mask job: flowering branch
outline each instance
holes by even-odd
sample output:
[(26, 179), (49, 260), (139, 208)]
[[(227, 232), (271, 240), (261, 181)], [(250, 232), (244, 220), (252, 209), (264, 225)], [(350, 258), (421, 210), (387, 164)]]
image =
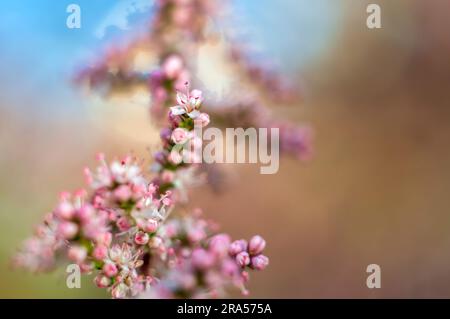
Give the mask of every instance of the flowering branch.
[(84, 273), (96, 272), (95, 282), (98, 287), (109, 289), (113, 298), (140, 297), (188, 298), (221, 296), (230, 285), (238, 287), (246, 295), (245, 283), (248, 279), (248, 269), (263, 270), (268, 264), (268, 258), (262, 254), (266, 242), (259, 236), (253, 237), (248, 244), (245, 240), (232, 242), (228, 234), (218, 234), (215, 224), (202, 218), (199, 209), (188, 215), (168, 219), (169, 214), (174, 208), (180, 197), (175, 181), (175, 175), (184, 170), (191, 169), (194, 164), (180, 163), (174, 160), (176, 153), (175, 144), (191, 141), (195, 138), (192, 133), (194, 121), (206, 126), (209, 122), (209, 115), (200, 111), (202, 100), (199, 90), (177, 94), (177, 105), (170, 109), (168, 124), (163, 130), (162, 138), (163, 150), (159, 153), (157, 174), (151, 182), (147, 181), (135, 159), (129, 156), (108, 164), (102, 154), (98, 155), (99, 165), (94, 173), (85, 168), (86, 181), (93, 191), (88, 195), (84, 189), (73, 194), (63, 193), (57, 206), (37, 228), (35, 236), (27, 240), (14, 259), (15, 265), (35, 271), (51, 270), (61, 257), (77, 264)]
[[(26, 241), (14, 258), (15, 265), (34, 271), (48, 271), (54, 268), (60, 259), (78, 264), (83, 273), (95, 273), (95, 285), (109, 290), (113, 298), (141, 297), (146, 298), (191, 298), (223, 296), (231, 287), (236, 287), (244, 294), (248, 293), (246, 286), (250, 271), (266, 269), (270, 261), (263, 253), (267, 242), (260, 236), (254, 236), (248, 241), (241, 239), (233, 242), (229, 235), (218, 232), (217, 224), (204, 218), (198, 208), (188, 213), (176, 209), (186, 200), (185, 192), (203, 167), (195, 161), (196, 152), (182, 151), (176, 146), (188, 144), (195, 146), (199, 142), (193, 131), (195, 126), (206, 127), (212, 120), (216, 125), (241, 127), (280, 128), (280, 150), (302, 160), (311, 157), (311, 130), (306, 127), (299, 127), (288, 122), (276, 120), (257, 97), (245, 98), (242, 93), (221, 103), (203, 105), (201, 90), (189, 90), (188, 83), (192, 82), (192, 57), (198, 45), (208, 37), (206, 25), (210, 15), (217, 10), (217, 3), (210, 0), (158, 0), (150, 33), (132, 43), (124, 50), (114, 49), (96, 65), (79, 73), (76, 80), (98, 90), (108, 93), (118, 90), (126, 90), (137, 85), (146, 86), (152, 97), (151, 108), (152, 118), (161, 124), (161, 149), (154, 154), (152, 179), (144, 175), (136, 158), (129, 156), (107, 163), (103, 154), (98, 155), (99, 166), (93, 171), (86, 168), (84, 173), (91, 192), (81, 190), (71, 194), (64, 192), (55, 208), (36, 229), (35, 235)], [(273, 73), (268, 73), (261, 67), (248, 63), (244, 53), (235, 45), (228, 56), (240, 74), (253, 84), (252, 89), (263, 92), (265, 97), (276, 102), (284, 102), (296, 97), (292, 89)], [(154, 52), (159, 60), (157, 68), (149, 72), (134, 70), (132, 60), (141, 49)], [(190, 161), (180, 161), (182, 156), (192, 157)]]
[[(175, 91), (184, 89), (184, 83), (192, 81), (192, 65), (196, 63), (195, 53), (203, 42), (219, 37), (207, 27), (207, 22), (220, 11), (224, 3), (212, 0), (157, 0), (150, 33), (137, 39), (123, 49), (113, 48), (98, 63), (78, 73), (76, 82), (109, 94), (139, 85), (148, 88), (152, 98), (150, 111), (154, 119), (159, 119), (165, 115), (165, 109), (172, 106)], [(215, 124), (230, 127), (280, 128), (280, 150), (285, 154), (292, 155), (299, 160), (308, 160), (312, 154), (312, 129), (307, 126), (298, 126), (286, 121), (274, 120), (267, 107), (263, 106), (258, 96), (265, 98), (277, 104), (298, 101), (300, 89), (295, 88), (274, 71), (269, 71), (260, 65), (251, 62), (242, 45), (232, 44), (225, 56), (230, 69), (236, 70), (235, 75), (237, 82), (251, 84), (243, 90), (235, 89), (236, 97), (226, 99), (226, 103), (208, 103), (206, 108)], [(151, 52), (155, 54), (159, 63), (158, 67), (150, 72), (142, 72), (134, 69), (132, 62), (139, 52)]]

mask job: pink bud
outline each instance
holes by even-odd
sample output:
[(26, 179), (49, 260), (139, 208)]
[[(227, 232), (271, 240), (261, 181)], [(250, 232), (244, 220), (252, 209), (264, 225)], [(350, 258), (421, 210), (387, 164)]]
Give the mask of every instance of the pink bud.
[(187, 140), (189, 136), (189, 132), (186, 129), (182, 128), (177, 128), (172, 132), (171, 137), (172, 141), (176, 144), (184, 144)]
[(269, 258), (266, 256), (261, 254), (251, 258), (251, 267), (256, 270), (261, 270), (265, 269), (268, 266), (269, 262)]
[(131, 187), (132, 196), (134, 200), (140, 199), (144, 194), (145, 196), (146, 190), (146, 185), (144, 184), (133, 184)]
[(164, 170), (161, 175), (161, 178), (164, 183), (170, 183), (174, 181), (175, 176), (174, 172), (173, 172), (169, 170)]
[(114, 194), (115, 197), (118, 201), (125, 202), (129, 200), (131, 198), (132, 194), (130, 187), (126, 185), (122, 185), (115, 189)]
[(206, 113), (201, 113), (195, 120), (195, 124), (198, 125), (200, 125), (202, 127), (206, 127), (210, 122), (210, 118), (208, 114)]
[(248, 253), (244, 251), (236, 255), (236, 261), (239, 266), (244, 267), (250, 264), (250, 257)]
[(97, 208), (101, 208), (105, 206), (105, 200), (102, 196), (96, 195), (95, 195), (93, 200), (92, 202), (94, 207)]
[(144, 230), (147, 232), (152, 233), (156, 231), (158, 227), (158, 222), (154, 219), (149, 219), (145, 222), (144, 226)]
[(229, 249), (229, 254), (233, 256), (237, 255), (238, 254), (243, 251), (246, 251), (248, 245), (246, 240), (242, 239), (241, 240), (237, 240), (231, 243)]
[(66, 201), (62, 201), (57, 207), (55, 210), (55, 214), (60, 218), (65, 219), (71, 219), (74, 215), (75, 211), (73, 206), (70, 202)]
[(94, 208), (90, 205), (84, 205), (77, 211), (77, 215), (79, 219), (83, 222), (87, 222), (93, 217), (95, 213)]
[(106, 258), (107, 256), (108, 250), (106, 246), (102, 245), (96, 245), (94, 249), (92, 254), (94, 258), (98, 260), (102, 260)]
[(81, 246), (73, 246), (69, 248), (68, 253), (68, 258), (73, 261), (77, 263), (81, 263), (85, 260), (87, 256), (87, 249)]
[(210, 239), (209, 248), (212, 252), (219, 256), (224, 256), (227, 254), (230, 244), (231, 240), (228, 234), (217, 234)]
[(168, 160), (173, 164), (180, 164), (182, 162), (183, 158), (183, 157), (178, 150), (173, 149), (170, 153), (168, 157)]
[(92, 272), (94, 268), (94, 264), (91, 262), (84, 263), (84, 262), (79, 265), (80, 267), (81, 273), (86, 274)]
[(261, 253), (264, 249), (266, 245), (266, 241), (260, 236), (258, 235), (254, 236), (250, 239), (250, 240), (248, 248), (250, 255), (257, 255)]
[(177, 77), (183, 69), (183, 60), (177, 55), (171, 55), (165, 59), (163, 63), (162, 68), (164, 73), (169, 79), (173, 79)]
[(117, 220), (116, 224), (120, 231), (127, 231), (131, 226), (127, 218), (125, 217), (121, 217)]
[(206, 237), (205, 231), (203, 229), (199, 228), (195, 228), (190, 230), (189, 230), (187, 234), (188, 240), (193, 243), (196, 243), (200, 241)]
[(156, 236), (154, 236), (149, 240), (148, 244), (150, 248), (158, 248), (162, 246), (163, 241), (160, 237)]
[(66, 239), (73, 239), (76, 235), (78, 232), (78, 225), (72, 222), (63, 222), (59, 224), (58, 227), (57, 231), (58, 237)]
[(230, 259), (225, 259), (222, 265), (222, 272), (224, 275), (232, 277), (233, 276), (237, 273), (238, 269), (237, 263)]
[(118, 272), (118, 270), (115, 264), (110, 262), (108, 262), (104, 264), (102, 269), (106, 276), (110, 277), (114, 277)]
[(116, 299), (122, 299), (126, 297), (129, 290), (128, 286), (127, 285), (123, 283), (120, 283), (114, 287), (111, 292), (113, 298)]
[(196, 248), (192, 253), (192, 262), (194, 266), (200, 269), (204, 270), (212, 266), (214, 262), (214, 258), (210, 253), (203, 249), (199, 248)]
[(147, 233), (140, 231), (138, 232), (137, 232), (134, 239), (136, 244), (140, 245), (144, 245), (148, 243), (149, 239), (149, 235)]
[(104, 275), (99, 274), (99, 275), (96, 276), (94, 281), (97, 287), (102, 288), (106, 288), (110, 286), (111, 284), (111, 279)]

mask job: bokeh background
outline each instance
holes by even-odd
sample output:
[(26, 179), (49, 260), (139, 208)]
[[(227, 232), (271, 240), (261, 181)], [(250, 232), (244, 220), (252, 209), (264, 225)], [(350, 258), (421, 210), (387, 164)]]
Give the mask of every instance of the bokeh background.
[[(280, 107), (273, 110), (300, 123), (310, 123), (315, 129), (315, 158), (307, 165), (284, 157), (277, 175), (259, 175), (257, 166), (233, 164), (234, 182), (219, 195), (205, 187), (192, 193), (192, 202), (201, 207), (237, 239), (257, 232), (267, 239), (271, 266), (263, 273), (254, 274), (250, 287), (252, 297), (287, 298), (381, 298), (450, 298), (450, 2), (442, 0), (353, 1), (349, 0), (254, 0), (236, 1), (232, 3), (240, 22), (256, 46), (274, 61), (292, 81), (301, 81), (305, 95), (302, 103), (294, 107)], [(135, 100), (113, 102), (86, 95), (69, 82), (75, 68), (95, 56), (104, 45), (128, 37), (141, 28), (152, 11), (151, 1), (125, 0), (59, 0), (4, 0), (0, 12), (0, 297), (74, 298), (106, 297), (106, 293), (97, 289), (85, 278), (80, 289), (66, 289), (63, 269), (52, 274), (34, 275), (11, 269), (8, 260), (21, 241), (30, 234), (32, 228), (54, 204), (60, 191), (76, 189), (83, 185), (82, 167), (94, 164), (94, 154), (101, 149), (111, 156), (131, 151), (148, 157), (147, 147), (157, 139), (157, 132), (148, 125), (147, 109)], [(369, 30), (366, 26), (366, 6), (373, 2), (382, 6), (382, 29)], [(71, 3), (79, 4), (82, 11), (82, 29), (66, 29), (66, 6)], [(366, 266), (372, 263), (380, 264), (382, 271), (382, 289), (366, 288)]]

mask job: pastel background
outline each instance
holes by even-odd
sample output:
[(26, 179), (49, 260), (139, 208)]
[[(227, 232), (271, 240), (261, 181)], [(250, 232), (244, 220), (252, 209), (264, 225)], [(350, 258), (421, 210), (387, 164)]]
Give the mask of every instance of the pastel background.
[[(311, 124), (316, 131), (315, 158), (308, 165), (284, 158), (277, 175), (258, 175), (258, 166), (234, 165), (234, 182), (219, 195), (204, 187), (192, 194), (192, 200), (236, 238), (257, 232), (267, 239), (271, 266), (263, 273), (254, 275), (251, 284), (252, 297), (285, 298), (305, 298), (450, 297), (450, 108), (450, 35), (450, 2), (439, 0), (356, 1), (346, 0), (244, 0), (233, 0), (239, 26), (262, 52), (268, 57), (293, 81), (301, 81), (306, 95), (301, 105), (273, 110), (298, 122)], [(80, 289), (68, 289), (65, 285), (64, 269), (45, 275), (28, 274), (9, 268), (9, 257), (46, 212), (52, 208), (61, 190), (73, 190), (83, 185), (82, 167), (94, 164), (94, 154), (101, 149), (111, 156), (131, 151), (148, 157), (147, 147), (157, 139), (157, 133), (149, 126), (146, 108), (138, 103), (108, 102), (85, 94), (71, 84), (70, 79), (75, 69), (93, 58), (109, 43), (118, 43), (142, 30), (152, 10), (152, 0), (3, 0), (0, 9), (0, 297), (47, 298), (107, 297), (105, 293), (96, 288), (85, 278)], [(373, 2), (382, 6), (382, 30), (369, 30), (366, 26), (366, 5)], [(83, 28), (74, 30), (66, 28), (66, 6), (71, 3), (80, 4)], [(382, 288), (371, 290), (366, 287), (366, 265), (378, 263), (382, 270)]]

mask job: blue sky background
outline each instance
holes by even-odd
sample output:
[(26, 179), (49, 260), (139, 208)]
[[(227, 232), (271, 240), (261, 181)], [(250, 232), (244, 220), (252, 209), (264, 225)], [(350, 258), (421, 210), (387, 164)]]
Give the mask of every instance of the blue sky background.
[[(0, 15), (0, 106), (12, 105), (16, 108), (24, 107), (28, 110), (33, 109), (43, 113), (67, 112), (82, 106), (82, 102), (67, 81), (76, 66), (80, 66), (87, 57), (92, 56), (107, 44), (128, 35), (132, 36), (143, 24), (151, 12), (151, 0), (2, 0)], [(325, 48), (332, 39), (339, 19), (339, 11), (335, 0), (278, 0), (233, 0), (237, 18), (248, 35), (262, 51), (284, 70), (292, 70), (306, 65)], [(81, 7), (81, 29), (70, 29), (66, 28), (67, 6), (73, 2)]]

